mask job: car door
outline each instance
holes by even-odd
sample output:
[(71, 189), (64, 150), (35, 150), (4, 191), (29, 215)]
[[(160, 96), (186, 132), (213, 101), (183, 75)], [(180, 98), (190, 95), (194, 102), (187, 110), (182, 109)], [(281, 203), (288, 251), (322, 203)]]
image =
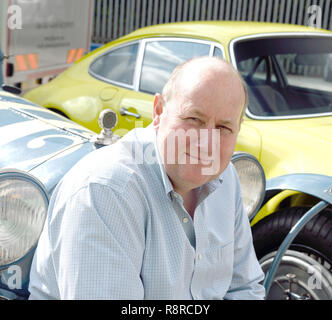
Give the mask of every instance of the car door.
[(89, 71), (90, 75), (99, 80), (102, 85), (99, 85), (99, 98), (102, 104), (102, 109), (111, 109), (117, 113), (118, 119), (117, 125), (113, 131), (121, 136), (125, 134), (123, 130), (127, 125), (127, 119), (121, 117), (120, 110), (120, 104), (122, 97), (134, 92), (134, 81), (140, 44), (139, 40), (127, 43), (124, 43), (114, 47), (100, 56), (90, 64)]

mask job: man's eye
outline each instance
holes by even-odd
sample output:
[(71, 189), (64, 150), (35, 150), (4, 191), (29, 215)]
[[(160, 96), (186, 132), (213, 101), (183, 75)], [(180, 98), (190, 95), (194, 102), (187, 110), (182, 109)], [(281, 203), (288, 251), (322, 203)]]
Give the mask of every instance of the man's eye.
[(200, 119), (193, 117), (188, 117), (187, 120), (194, 122), (200, 122)]
[(228, 133), (232, 133), (233, 131), (230, 127), (224, 126), (220, 126), (216, 129), (220, 129), (220, 132)]

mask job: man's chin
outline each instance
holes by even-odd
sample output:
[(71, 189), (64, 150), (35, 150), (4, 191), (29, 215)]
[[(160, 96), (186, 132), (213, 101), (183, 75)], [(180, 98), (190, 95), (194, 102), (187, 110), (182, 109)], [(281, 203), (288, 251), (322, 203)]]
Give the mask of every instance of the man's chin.
[[(188, 166), (192, 167), (192, 170), (194, 170), (198, 173), (195, 173), (205, 177), (210, 175), (212, 180), (214, 177), (219, 175), (221, 171), (220, 165), (215, 161), (208, 159), (196, 158), (193, 159), (197, 161), (195, 162), (189, 162)], [(194, 158), (190, 156), (186, 157), (191, 160)]]
[(189, 165), (185, 165), (187, 166), (181, 170), (180, 179), (181, 179), (196, 188), (201, 186), (210, 181), (214, 180), (220, 175), (219, 171), (215, 170), (212, 168), (206, 166), (200, 165), (194, 165), (193, 164), (191, 168), (186, 167)]

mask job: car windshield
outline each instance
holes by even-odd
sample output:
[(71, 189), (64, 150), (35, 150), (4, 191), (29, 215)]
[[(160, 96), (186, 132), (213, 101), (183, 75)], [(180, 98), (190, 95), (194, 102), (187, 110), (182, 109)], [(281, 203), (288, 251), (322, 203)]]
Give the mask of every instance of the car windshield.
[(235, 42), (234, 47), (234, 54), (238, 70), (243, 76), (248, 86), (249, 100), (249, 115), (261, 117), (295, 117), (332, 114), (332, 37), (316, 36), (291, 37), (248, 39)]

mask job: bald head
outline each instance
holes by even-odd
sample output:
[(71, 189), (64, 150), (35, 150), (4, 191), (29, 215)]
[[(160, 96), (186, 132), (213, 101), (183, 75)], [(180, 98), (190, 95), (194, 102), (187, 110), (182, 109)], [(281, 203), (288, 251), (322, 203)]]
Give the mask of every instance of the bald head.
[[(207, 182), (217, 178), (229, 164), (234, 151), (237, 137), (240, 129), (243, 111), (246, 105), (246, 90), (242, 79), (238, 72), (228, 63), (218, 58), (203, 57), (190, 60), (176, 68), (164, 88), (162, 95), (156, 94), (154, 99), (153, 112), (153, 125), (157, 134), (157, 145), (162, 157), (166, 172), (172, 183), (174, 190), (182, 195)], [(178, 160), (169, 161), (173, 157)], [(208, 167), (209, 173), (205, 172)]]
[(248, 103), (248, 94), (246, 85), (242, 77), (236, 69), (229, 63), (217, 57), (206, 57), (204, 56), (191, 59), (177, 66), (163, 89), (162, 95), (165, 102), (167, 102), (195, 88), (196, 89), (203, 86), (213, 87), (224, 86), (222, 87), (238, 88), (240, 94), (242, 94), (243, 100), (243, 107), (241, 115), (241, 121)]

